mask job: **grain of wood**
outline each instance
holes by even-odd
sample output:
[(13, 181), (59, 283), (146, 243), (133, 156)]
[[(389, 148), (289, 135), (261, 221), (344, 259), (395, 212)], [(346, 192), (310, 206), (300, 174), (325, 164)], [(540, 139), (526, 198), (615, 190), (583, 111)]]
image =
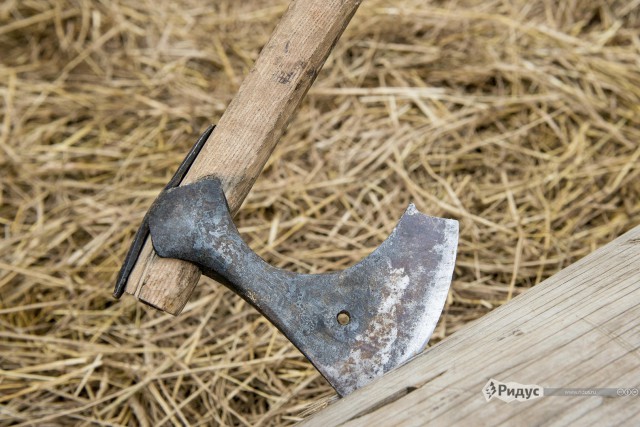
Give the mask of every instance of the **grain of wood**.
[(606, 419), (608, 424), (621, 424), (640, 416), (640, 408), (636, 397), (618, 398), (596, 397), (544, 397), (527, 402), (504, 403), (495, 399), (487, 403), (481, 391), (490, 378), (503, 382), (515, 382), (553, 388), (566, 387), (637, 388), (640, 384), (640, 246), (640, 226), (632, 230), (431, 348), (404, 366), (331, 406), (305, 422), (305, 426), (343, 425), (352, 426), (394, 425), (403, 426), (436, 423), (440, 425), (528, 425), (545, 423), (590, 425)]
[[(206, 176), (214, 175), (222, 180), (232, 214), (236, 213), (265, 164), (297, 107), (316, 77), (330, 52), (360, 4), (361, 0), (320, 0), (310, 1), (294, 0), (280, 22), (256, 63), (222, 117), (216, 129), (181, 184), (188, 184)], [(134, 295), (143, 302), (172, 314), (179, 314), (188, 300), (200, 277), (200, 271), (192, 264), (178, 260), (158, 258), (148, 238), (127, 284), (127, 292)]]

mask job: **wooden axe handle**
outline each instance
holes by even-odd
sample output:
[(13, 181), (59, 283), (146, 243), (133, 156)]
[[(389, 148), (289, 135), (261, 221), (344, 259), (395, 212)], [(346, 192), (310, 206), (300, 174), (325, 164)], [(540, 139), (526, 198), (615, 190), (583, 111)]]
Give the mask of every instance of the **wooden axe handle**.
[[(362, 0), (293, 0), (258, 59), (181, 184), (191, 183), (205, 176), (214, 175), (221, 178), (232, 214), (236, 213), (264, 166), (296, 109), (316, 77), (323, 64)], [(148, 238), (127, 283), (126, 291), (145, 303), (175, 315), (180, 313), (198, 282), (200, 271), (193, 264), (173, 259), (164, 259), (157, 256)]]

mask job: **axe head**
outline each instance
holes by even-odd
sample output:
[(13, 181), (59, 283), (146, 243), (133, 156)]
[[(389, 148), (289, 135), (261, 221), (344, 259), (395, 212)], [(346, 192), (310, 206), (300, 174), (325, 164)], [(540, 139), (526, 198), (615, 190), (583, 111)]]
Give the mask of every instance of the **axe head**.
[(390, 236), (371, 254), (355, 265), (343, 271), (323, 274), (298, 274), (278, 269), (266, 263), (245, 244), (232, 221), (220, 181), (213, 177), (198, 182), (168, 190), (161, 195), (149, 211), (148, 222), (154, 248), (160, 256), (180, 259), (196, 263), (205, 274), (222, 282), (253, 305), (287, 336), (342, 396), (347, 395), (405, 362), (421, 351), (428, 341), (436, 325), (446, 300), (453, 273), (458, 237), (458, 221), (431, 217), (419, 212), (413, 204), (408, 207)]

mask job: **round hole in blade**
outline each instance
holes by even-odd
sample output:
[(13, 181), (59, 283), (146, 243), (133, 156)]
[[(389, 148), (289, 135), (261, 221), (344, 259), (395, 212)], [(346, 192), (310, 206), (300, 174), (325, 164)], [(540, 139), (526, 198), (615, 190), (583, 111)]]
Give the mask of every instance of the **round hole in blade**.
[(351, 319), (350, 316), (349, 312), (345, 310), (342, 310), (342, 311), (338, 313), (337, 318), (338, 323), (343, 326), (349, 324)]

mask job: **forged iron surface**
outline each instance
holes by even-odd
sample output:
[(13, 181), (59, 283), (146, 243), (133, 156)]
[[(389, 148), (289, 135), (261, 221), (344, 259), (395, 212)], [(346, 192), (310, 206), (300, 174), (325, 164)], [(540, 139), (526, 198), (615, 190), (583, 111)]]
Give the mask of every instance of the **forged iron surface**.
[(452, 276), (458, 239), (458, 221), (426, 216), (410, 205), (389, 237), (372, 253), (357, 264), (343, 271), (323, 274), (299, 274), (282, 270), (269, 265), (251, 250), (241, 238), (232, 220), (220, 182), (212, 177), (198, 182), (168, 190), (160, 196), (149, 211), (149, 227), (154, 248), (160, 256), (185, 260), (196, 264), (209, 276), (224, 283), (263, 313), (313, 364), (341, 395), (346, 395), (401, 364), (422, 350), (433, 332), (445, 302)]
[[(134, 268), (149, 233), (148, 224), (148, 218), (146, 214), (134, 237), (133, 242), (127, 254), (122, 267), (118, 275), (114, 291), (114, 297), (119, 298), (124, 294), (129, 277)], [(213, 131), (216, 125), (210, 125), (198, 139), (195, 144), (188, 153), (163, 191), (173, 188), (178, 186), (188, 171), (197, 156)]]

